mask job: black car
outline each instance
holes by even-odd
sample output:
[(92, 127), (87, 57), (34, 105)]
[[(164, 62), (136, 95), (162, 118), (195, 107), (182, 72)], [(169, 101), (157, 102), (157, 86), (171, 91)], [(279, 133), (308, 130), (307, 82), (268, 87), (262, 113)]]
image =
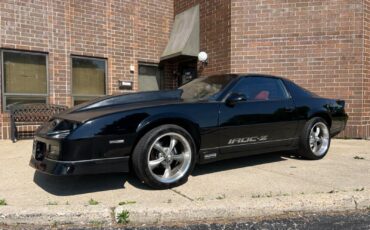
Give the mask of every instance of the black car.
[(185, 182), (192, 171), (196, 163), (205, 163), (235, 157), (281, 151), (293, 151), (306, 159), (319, 159), (324, 157), (328, 151), (331, 138), (340, 132), (345, 128), (348, 117), (344, 110), (345, 101), (323, 98), (300, 87), (291, 81), (278, 77), (252, 74), (246, 75), (229, 74), (197, 78), (176, 90), (143, 92), (104, 97), (75, 107), (70, 110), (56, 116), (39, 128), (35, 136), (32, 157), (29, 165), (47, 174), (60, 175), (92, 174), (114, 172), (127, 172), (132, 168), (140, 180), (155, 188), (169, 188)]

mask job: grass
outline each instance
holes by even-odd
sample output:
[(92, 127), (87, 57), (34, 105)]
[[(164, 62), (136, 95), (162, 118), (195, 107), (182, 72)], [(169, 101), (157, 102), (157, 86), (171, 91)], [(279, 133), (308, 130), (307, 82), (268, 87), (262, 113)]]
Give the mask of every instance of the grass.
[(357, 191), (356, 192), (364, 191), (366, 189), (363, 187), (359, 189), (358, 188), (353, 191)]
[(252, 194), (252, 198), (258, 198), (263, 197), (259, 194)]
[(49, 202), (45, 205), (58, 205), (58, 202), (52, 201), (54, 202)]
[(280, 193), (282, 192), (275, 194), (274, 194), (271, 192), (263, 194), (252, 194), (252, 198), (266, 198), (277, 197), (284, 196), (288, 196), (291, 194), (285, 193)]
[(52, 228), (57, 228), (58, 226), (58, 222), (57, 221), (53, 221), (51, 225)]
[(98, 205), (99, 203), (99, 202), (91, 198), (88, 202), (89, 205)]
[(364, 157), (356, 156), (352, 158), (355, 158), (353, 159), (360, 160), (364, 160), (365, 158)]
[(119, 202), (119, 204), (120, 206), (125, 205), (135, 204), (137, 202), (135, 201), (121, 201), (123, 202)]
[(217, 200), (221, 200), (226, 198), (226, 196), (227, 195), (223, 194), (216, 197)]
[(95, 220), (88, 222), (95, 228), (102, 228), (104, 224), (104, 222), (102, 221)]
[(7, 203), (5, 199), (0, 199), (0, 206), (4, 206), (8, 204)]
[(130, 215), (129, 211), (125, 210), (124, 210), (118, 214), (117, 217), (117, 222), (120, 224), (125, 224), (129, 223), (129, 219)]

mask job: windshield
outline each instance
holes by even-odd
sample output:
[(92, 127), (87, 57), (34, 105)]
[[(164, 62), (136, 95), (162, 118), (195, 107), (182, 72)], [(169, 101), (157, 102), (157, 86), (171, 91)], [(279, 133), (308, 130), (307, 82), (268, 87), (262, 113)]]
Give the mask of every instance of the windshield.
[(214, 75), (216, 76), (201, 77), (194, 80), (184, 85), (179, 88), (183, 91), (181, 97), (183, 99), (216, 99), (219, 95), (222, 89), (224, 89), (226, 85), (228, 85), (234, 78), (235, 80), (236, 75)]

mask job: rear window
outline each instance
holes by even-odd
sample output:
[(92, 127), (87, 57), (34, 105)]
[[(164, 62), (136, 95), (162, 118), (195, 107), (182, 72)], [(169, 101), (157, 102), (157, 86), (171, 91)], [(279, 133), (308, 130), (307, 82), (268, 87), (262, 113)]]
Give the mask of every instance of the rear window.
[(293, 82), (289, 80), (285, 80), (285, 83), (287, 87), (291, 94), (293, 94), (293, 97), (319, 97), (318, 95), (304, 88), (299, 86)]

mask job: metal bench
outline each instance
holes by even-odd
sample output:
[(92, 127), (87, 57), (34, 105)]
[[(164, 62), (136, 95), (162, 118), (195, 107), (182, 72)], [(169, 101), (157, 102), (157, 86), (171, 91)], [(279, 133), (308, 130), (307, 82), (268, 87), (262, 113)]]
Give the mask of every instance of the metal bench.
[[(30, 104), (21, 104), (11, 105), (8, 107), (10, 111), (10, 133), (11, 139), (14, 144), (19, 138), (19, 133), (18, 128), (19, 126), (34, 125), (40, 125), (49, 120), (52, 116), (65, 110), (69, 107), (65, 106), (51, 104), (35, 103)], [(32, 138), (35, 131), (31, 131), (27, 137)]]

